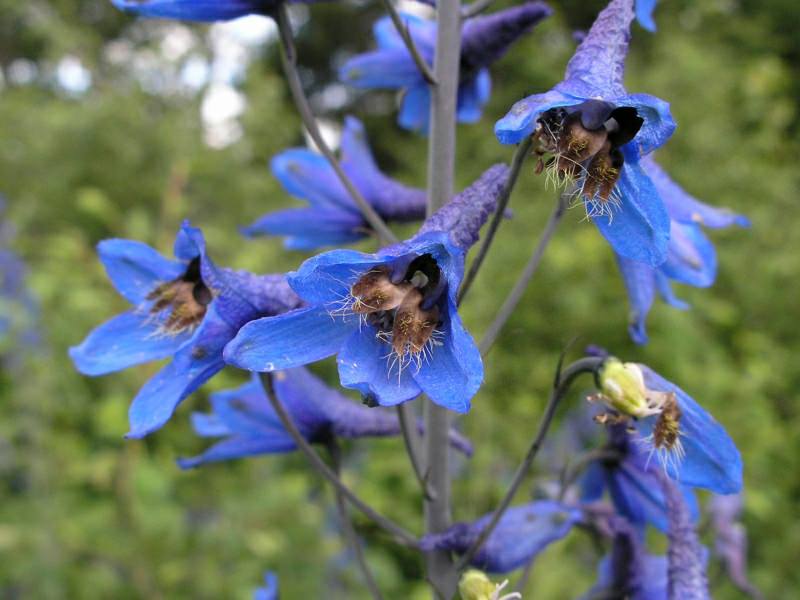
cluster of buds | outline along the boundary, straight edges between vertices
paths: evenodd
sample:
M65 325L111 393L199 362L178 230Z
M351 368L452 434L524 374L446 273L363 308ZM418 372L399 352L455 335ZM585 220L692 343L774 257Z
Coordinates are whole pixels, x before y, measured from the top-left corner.
M159 330L165 333L175 335L182 332L194 329L204 318L207 308L213 299L213 294L209 287L202 281L200 259L199 256L190 262L185 273L180 277L173 280L159 284L145 298L152 303L148 310L155 317L165 311L170 310Z
M613 108L610 104L595 100L591 100L574 107L559 107L548 110L539 118L533 136L533 151L538 157L536 168L537 174L546 171L547 181L557 187L575 187L577 196L586 200L587 214L593 216L605 214L612 217L611 206L620 202L615 190L624 162L621 146L632 140L643 123L635 109L629 107Z

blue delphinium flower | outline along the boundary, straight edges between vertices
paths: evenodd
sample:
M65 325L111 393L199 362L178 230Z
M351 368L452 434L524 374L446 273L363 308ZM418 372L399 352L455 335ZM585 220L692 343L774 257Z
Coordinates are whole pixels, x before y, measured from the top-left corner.
M504 513L497 525L471 561L472 566L491 573L504 573L512 571L528 563L550 544L564 538L573 527L584 518L581 509L568 507L558 502L545 500L510 508ZM456 523L444 532L426 535L419 541L422 551L443 550L463 553L473 544L492 517L490 513L471 523Z
M534 1L485 16L469 19L463 24L457 111L458 122L473 123L480 119L483 107L490 97L491 83L488 67L503 56L515 41L552 13L552 9L543 2ZM400 89L404 91L398 122L403 128L426 133L429 125L430 87L420 72L389 17L384 17L375 24L374 33L378 46L378 50L356 56L348 61L340 70L340 80L357 87L367 89ZM433 64L436 41L436 22L405 14L401 17L406 24L420 54L427 63Z
M361 391L367 401L390 406L412 399L424 391L436 404L465 413L483 378L482 360L475 344L463 326L457 312L456 295L463 273L465 253L477 241L478 231L494 209L508 177L508 166L496 165L424 222L416 236L371 255L350 250L334 250L307 260L298 271L288 275L290 285L308 306L280 316L258 320L244 326L225 350L225 361L249 371L265 372L295 367L338 354L339 377L343 386Z
M669 218L654 186L639 164L639 159L663 144L675 130L667 102L646 94L628 94L623 85L624 65L630 38L630 27L633 17L633 0L612 0L601 13L567 65L565 79L548 92L530 96L516 103L506 115L495 124L495 132L500 143L515 144L532 135L534 152L540 156L536 171L546 170L550 182L571 188L585 206L586 212L619 255L657 266L666 260L669 235Z
M637 600L667 600L668 579L667 574L667 557L651 555L646 552L644 541L640 530L618 515L609 515L604 526L612 536L611 553L601 560L598 569L598 580L591 590L584 596L584 600L618 599Z
M683 497L675 484L661 472L659 476L663 492L666 499L669 519L668 530L668 598L679 598L683 600L710 600L706 573L707 554L699 542L696 531Z
M613 425L608 428L609 442L605 448L616 456L593 462L586 471L582 484L582 501L589 502L599 500L606 488L617 512L639 528L650 524L665 532L667 528L666 504L656 475L653 471L661 467L654 461L649 461L645 450L626 429L624 425ZM683 491L694 519L700 514L694 494L690 488L684 486Z
M646 319L657 293L667 302L676 308L685 309L689 306L673 294L670 281L674 281L697 287L707 287L713 284L717 270L716 250L713 244L704 234L701 227L722 228L734 225L749 227L748 219L727 209L714 207L703 203L691 196L670 178L667 174L649 155L641 163L666 206L670 219L671 232L666 261L657 268L617 255L617 262L625 284L631 307L629 331L631 337L636 343L643 344L647 342Z
M112 0L115 6L122 10L146 17L184 20L188 21L209 22L235 19L249 15L270 15L282 2L295 3L310 3L316 0Z
M296 308L301 302L289 287L283 274L258 276L245 272L216 267L209 259L201 231L184 222L176 238L174 250L176 260L167 259L147 245L137 241L114 239L101 241L97 250L108 275L119 293L133 305L132 309L99 326L80 345L70 348L70 355L78 370L87 375L98 376L149 361L172 357L172 361L144 385L133 401L129 413L131 427L128 437L139 438L163 426L181 401L223 368L222 351L241 326L252 319Z
M256 455L289 452L297 447L273 409L257 375L253 375L252 380L236 389L217 392L210 397L213 412L209 414L193 413L192 418L194 428L197 434L204 437L225 437L199 456L178 461L182 468L192 468L205 463ZM323 443L333 436L346 439L364 437L382 437L398 435L401 431L397 414L357 404L326 385L303 367L275 373L275 393L294 420L301 434L311 443ZM456 431L450 430L450 441L452 446L469 456L472 452L471 444Z
M264 574L264 587L257 588L253 596L253 600L278 600L279 596L279 587L277 575L273 572L269 571Z
M634 442L640 443L647 453L656 454L665 472L682 485L707 489L720 494L738 493L742 486L742 461L738 450L722 426L696 402L682 390L653 371L644 364L624 363L613 357L608 357L599 373L598 380L601 392L597 397L617 412L598 419L602 422L627 423L635 431Z
M294 148L276 155L271 162L272 172L288 193L309 203L308 208L292 208L267 214L242 231L248 236L275 235L286 236L285 244L288 249L309 250L329 245L337 245L354 242L368 235L371 230L359 209L325 158L319 154L308 149ZM408 222L424 219L427 197L424 190L405 186L383 174L378 168L370 151L362 123L353 117L347 117L342 135L340 165L364 198L385 221Z

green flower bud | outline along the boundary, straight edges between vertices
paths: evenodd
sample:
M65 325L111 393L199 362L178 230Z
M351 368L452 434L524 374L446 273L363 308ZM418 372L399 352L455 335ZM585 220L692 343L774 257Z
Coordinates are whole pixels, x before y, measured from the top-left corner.
M490 581L486 574L478 570L472 569L466 571L461 577L458 588L462 600L490 600L496 588L495 584Z
M614 357L609 357L604 363L599 372L598 381L602 395L611 408L624 415L639 417L643 417L653 414L652 408L648 402L648 394L640 367L634 363L624 363Z

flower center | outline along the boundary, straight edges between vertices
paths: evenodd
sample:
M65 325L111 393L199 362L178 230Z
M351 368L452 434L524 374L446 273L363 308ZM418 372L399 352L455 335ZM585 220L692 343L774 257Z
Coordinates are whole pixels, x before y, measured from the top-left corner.
M538 157L536 173L546 172L547 182L557 187L574 187L578 197L585 199L588 217L606 214L612 217L611 206L620 202L615 190L624 161L620 148L633 139L643 123L636 110L630 107L615 108L606 102L591 100L573 107L564 107L549 109L539 118L533 136L533 151Z
M148 311L153 315L169 311L161 327L164 332L171 334L175 334L195 328L204 318L208 304L214 299L211 291L202 280L199 256L190 262L185 273L180 277L174 280L160 284L147 295L146 299L153 302Z
M440 314L438 303L443 294L443 279L438 266L431 255L427 254L414 258L405 268L395 265L395 269L385 266L377 267L362 275L350 289L352 311L364 318L365 322L377 328L379 338L390 345L392 352L400 362L400 369L411 358L419 360L436 340Z

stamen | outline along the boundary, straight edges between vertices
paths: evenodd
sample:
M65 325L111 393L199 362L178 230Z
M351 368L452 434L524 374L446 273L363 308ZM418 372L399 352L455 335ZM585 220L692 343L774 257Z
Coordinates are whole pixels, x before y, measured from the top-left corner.
M184 275L172 281L159 284L146 296L146 300L153 302L148 311L155 320L161 312L170 311L158 328L159 333L174 335L185 331L194 329L204 318L207 308L213 299L213 293L203 282L200 271L200 261L199 256L190 262Z

